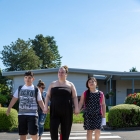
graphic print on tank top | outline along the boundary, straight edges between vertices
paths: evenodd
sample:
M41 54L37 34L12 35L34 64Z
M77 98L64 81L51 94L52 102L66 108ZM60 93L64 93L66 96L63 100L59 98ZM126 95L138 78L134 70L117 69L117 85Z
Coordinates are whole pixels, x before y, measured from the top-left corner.
M36 113L37 107L37 105L35 95L35 90L23 89L21 89L19 93L19 113Z

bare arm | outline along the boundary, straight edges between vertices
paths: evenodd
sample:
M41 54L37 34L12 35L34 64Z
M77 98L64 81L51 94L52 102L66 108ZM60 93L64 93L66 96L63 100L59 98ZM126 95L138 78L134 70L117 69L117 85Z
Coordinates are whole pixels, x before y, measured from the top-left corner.
M75 114L78 114L79 113L78 102L76 89L74 85L72 83L72 95L75 108Z
M44 110L44 106L45 108L43 100L40 101L38 101L38 103L41 109Z
M102 106L102 117L105 118L106 114L106 108L105 99L103 95Z
M44 113L47 113L48 111L48 105L50 98L51 94L50 96L50 92L52 87L52 82L48 88L47 93L45 100L45 102Z
M80 101L78 107L79 107L79 111L80 111L84 103L84 92L81 96Z
M8 116L10 113L11 109L18 99L18 98L13 97L8 107L6 114Z

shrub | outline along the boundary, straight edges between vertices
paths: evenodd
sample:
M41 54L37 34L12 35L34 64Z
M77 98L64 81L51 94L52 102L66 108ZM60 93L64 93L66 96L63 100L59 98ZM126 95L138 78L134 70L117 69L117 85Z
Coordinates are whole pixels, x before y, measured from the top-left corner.
M108 117L109 126L114 127L122 128L125 127L140 126L140 107L135 105L129 104L121 104L116 106L115 106L111 108L109 112Z
M15 129L17 129L18 125L18 114L16 110L15 109L11 109L10 115L8 117L6 114L7 108L1 107L0 108L0 131L11 131Z
M6 103L7 101L7 96L2 94L0 94L0 103L3 107Z
M140 93L135 93L133 94L129 94L126 98L124 102L126 104L134 104L138 106L140 106Z
M45 121L44 128L46 130L50 129L50 113L48 113Z
M84 119L83 117L83 113L81 113L77 115L73 114L73 123L83 123Z

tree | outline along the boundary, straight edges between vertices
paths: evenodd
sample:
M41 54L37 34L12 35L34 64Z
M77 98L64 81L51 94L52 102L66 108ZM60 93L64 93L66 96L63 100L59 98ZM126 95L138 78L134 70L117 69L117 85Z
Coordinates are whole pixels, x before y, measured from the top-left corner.
M2 76L1 68L0 70L0 105L1 103L3 107L3 105L8 105L10 101L11 97L10 94L11 96L11 85L9 85L9 83L10 79L6 78L8 77Z
M1 52L2 56L3 57L0 57L0 59L2 59L3 64L7 67L6 71L16 71L25 70L38 69L42 62L40 61L38 56L36 56L35 52L32 47L30 39L29 41L25 41L21 39L17 38L19 39L16 41L11 43L10 45L2 47L5 49Z
M31 40L33 46L33 50L37 53L36 54L40 59L41 61L42 59L42 66L41 64L40 68L46 68L46 66L49 68L56 68L61 66L61 58L62 58L59 53L58 50L58 46L56 44L56 40L55 42L54 37L46 36L45 38L41 33L40 35L36 35L35 38L36 39Z
M0 68L0 84L2 84L6 85L8 80L10 79L6 78L8 77L2 76L2 72Z
M138 72L136 68L137 67L132 67L129 72Z

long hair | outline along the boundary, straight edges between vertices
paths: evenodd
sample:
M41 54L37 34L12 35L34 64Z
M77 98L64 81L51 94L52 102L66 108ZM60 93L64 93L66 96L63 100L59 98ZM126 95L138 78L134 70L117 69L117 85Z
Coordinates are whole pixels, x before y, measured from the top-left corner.
M89 77L87 81L86 82L87 91L86 92L86 93L85 101L86 105L89 99L90 91L90 87L89 89L88 84L89 80L92 80L96 82L97 85L97 81L95 77Z

